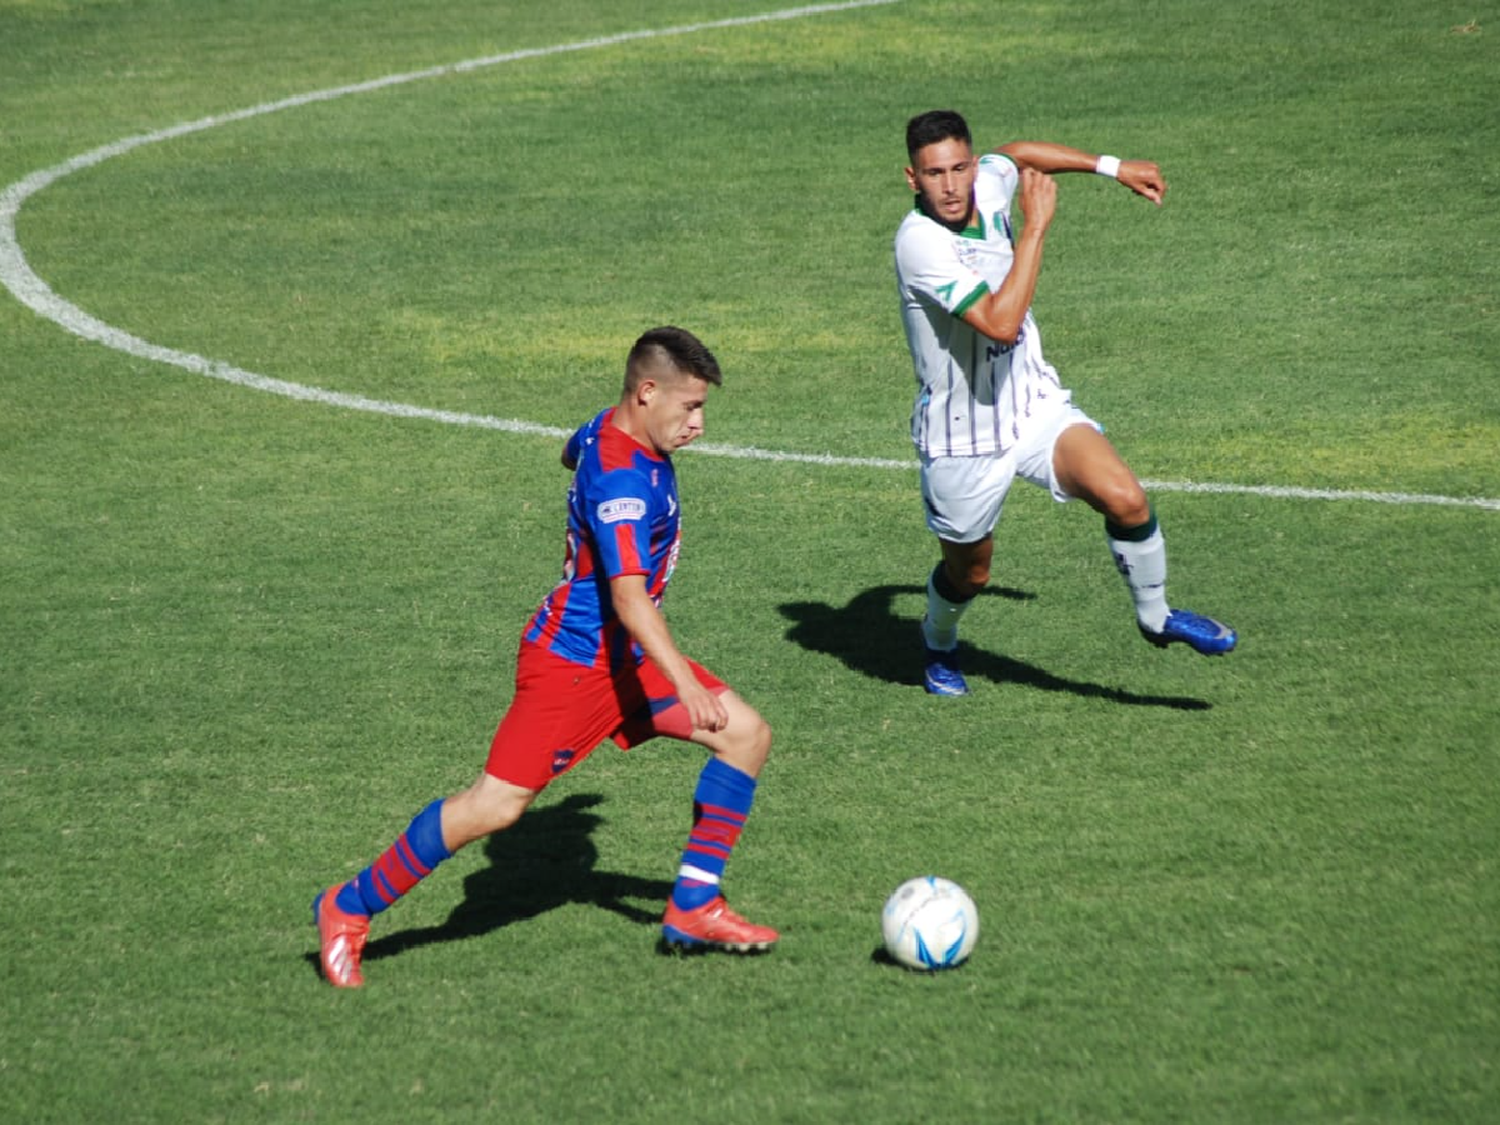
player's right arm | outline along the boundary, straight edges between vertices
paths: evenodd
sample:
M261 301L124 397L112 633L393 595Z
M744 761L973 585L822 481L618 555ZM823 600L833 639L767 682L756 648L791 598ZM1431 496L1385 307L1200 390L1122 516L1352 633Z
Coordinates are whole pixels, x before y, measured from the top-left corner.
M977 331L998 342L1009 345L1015 343L1034 298L1042 262L1044 238L1056 210L1056 185L1051 176L1029 168L1020 170L1019 193L1023 224L1020 236L1014 247L1014 260L1009 272L997 290L984 293L960 313L961 318Z

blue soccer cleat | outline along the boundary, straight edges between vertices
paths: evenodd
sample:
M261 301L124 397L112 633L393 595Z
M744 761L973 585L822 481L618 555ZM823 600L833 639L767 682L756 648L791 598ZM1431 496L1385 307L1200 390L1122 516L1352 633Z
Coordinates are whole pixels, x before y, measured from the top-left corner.
M1173 642L1185 643L1200 654L1212 656L1225 654L1233 650L1237 643L1237 633L1231 628L1211 618L1185 610L1171 609L1161 632L1152 632L1141 626L1142 636L1153 645L1163 649Z
M925 688L928 693L945 696L963 696L969 693L968 685L958 665L957 650L943 651L935 650L924 645L925 661Z

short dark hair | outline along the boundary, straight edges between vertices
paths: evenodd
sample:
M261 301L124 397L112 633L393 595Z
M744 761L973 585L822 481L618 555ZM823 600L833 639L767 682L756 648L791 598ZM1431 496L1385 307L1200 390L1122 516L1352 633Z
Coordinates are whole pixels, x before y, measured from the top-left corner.
M966 122L962 115L952 110L939 109L927 111L911 118L907 124L906 137L908 157L914 161L918 152L929 145L952 139L972 145L972 138Z
M692 333L679 327L663 326L648 330L637 339L628 356L626 365L625 386L627 391L633 388L647 372L663 367L667 367L683 375L695 376L715 386L722 386L722 375L715 355Z

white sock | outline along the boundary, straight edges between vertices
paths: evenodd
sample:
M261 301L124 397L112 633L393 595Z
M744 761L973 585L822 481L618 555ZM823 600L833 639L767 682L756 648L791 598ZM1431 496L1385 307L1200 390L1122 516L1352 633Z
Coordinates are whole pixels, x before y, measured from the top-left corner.
M968 607L969 601L958 603L950 602L937 592L931 574L927 586L927 611L922 623L922 629L927 647L939 651L950 651L957 647L958 640L958 622Z
M1138 620L1141 626L1151 632L1158 633L1164 628L1169 609L1165 593L1167 565L1164 537L1157 527L1145 540L1133 541L1107 536L1108 543L1117 568L1124 578L1134 600Z

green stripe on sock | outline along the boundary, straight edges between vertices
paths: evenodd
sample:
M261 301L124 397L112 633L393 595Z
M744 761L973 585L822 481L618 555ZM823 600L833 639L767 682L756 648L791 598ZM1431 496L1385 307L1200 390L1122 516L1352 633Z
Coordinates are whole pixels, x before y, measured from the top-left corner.
M1158 529L1158 523L1153 507L1149 519L1144 524L1131 528L1123 528L1106 519L1105 527L1106 533L1110 538L1127 542L1143 542L1150 538Z

